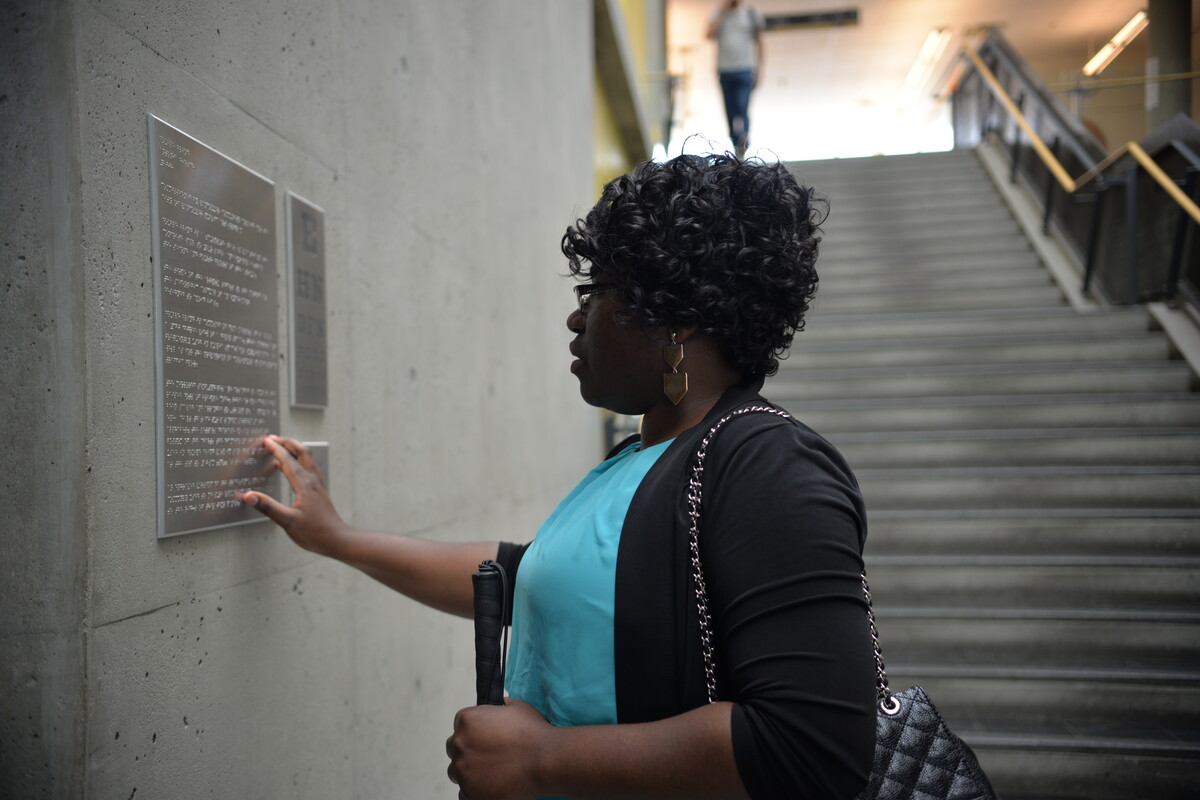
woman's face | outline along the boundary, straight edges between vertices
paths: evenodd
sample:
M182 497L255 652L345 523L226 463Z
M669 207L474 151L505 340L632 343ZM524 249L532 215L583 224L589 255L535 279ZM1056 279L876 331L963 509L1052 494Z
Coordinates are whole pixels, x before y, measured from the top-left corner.
M619 290L615 288L588 294L584 310L574 309L567 319L567 328L577 335L570 345L571 354L577 357L569 369L579 379L581 396L589 404L623 414L636 415L645 413L659 401L666 401L662 391L662 375L665 369L662 347L669 342L662 331L647 330L635 320L623 320L620 314L625 304ZM598 284L607 283L606 276L599 272L591 279Z

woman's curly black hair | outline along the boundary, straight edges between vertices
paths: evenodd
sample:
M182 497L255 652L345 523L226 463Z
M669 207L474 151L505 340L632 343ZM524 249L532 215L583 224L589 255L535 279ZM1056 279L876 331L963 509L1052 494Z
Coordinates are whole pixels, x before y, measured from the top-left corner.
M600 199L587 216L567 229L561 244L573 276L591 280L597 272L620 287L628 304L627 315L650 328L695 324L719 343L725 359L745 376L774 375L796 332L803 329L804 317L818 285L815 264L825 207L781 165L723 155L682 155L664 163L646 162L606 185Z

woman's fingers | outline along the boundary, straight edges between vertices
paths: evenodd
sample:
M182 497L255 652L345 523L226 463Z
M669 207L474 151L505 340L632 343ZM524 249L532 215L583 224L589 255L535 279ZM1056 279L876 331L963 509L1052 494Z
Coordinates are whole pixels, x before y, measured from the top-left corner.
M292 438L275 435L269 435L266 440L273 441L280 446L303 468L319 475L319 469L311 450L301 442Z
M280 526L292 540L305 549L329 556L335 552L345 531L345 525L332 504L310 451L299 441L285 437L270 435L263 438L262 445L272 457L270 461L272 469L277 468L284 474L294 493L294 502L289 506L257 491L245 491L238 496L242 502L255 508Z
M273 443L285 451L299 463L306 449L302 443L292 438L272 434L265 437L265 441Z
M287 506L260 492L249 491L240 494L238 498L241 502L255 508L277 524L286 529L297 513L292 507Z
M302 450L306 449L297 441L271 435L264 438L263 443L267 450L274 456L276 464L283 473L294 491L299 492L303 484L301 471L316 471L305 466L297 457L292 448ZM315 463L311 466L315 467Z

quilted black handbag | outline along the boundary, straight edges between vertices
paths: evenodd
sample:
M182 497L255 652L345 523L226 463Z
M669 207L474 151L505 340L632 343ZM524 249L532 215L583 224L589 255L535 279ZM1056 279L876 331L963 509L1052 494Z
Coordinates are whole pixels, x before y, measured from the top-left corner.
M876 685L879 700L876 721L876 747L870 779L856 800L995 800L996 795L971 748L949 729L923 688L916 686L895 694L890 691L880 647L869 587L864 573L862 583L877 670ZM717 701L713 641L706 589L699 548L699 529L704 463L708 446L722 426L735 417L752 412L770 413L790 420L787 412L768 406L748 406L736 410L717 421L702 440L695 455L687 495L688 512L691 522L689 539L709 703Z

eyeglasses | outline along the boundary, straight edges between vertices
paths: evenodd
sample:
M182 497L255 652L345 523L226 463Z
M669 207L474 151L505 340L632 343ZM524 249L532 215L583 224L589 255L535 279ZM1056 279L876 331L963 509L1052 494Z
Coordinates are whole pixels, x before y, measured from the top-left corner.
M614 283L590 283L577 285L573 288L576 294L580 312L586 315L590 296L596 293L618 288L618 285Z

